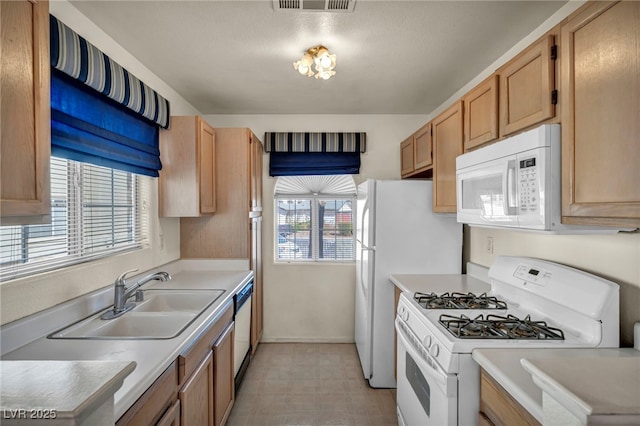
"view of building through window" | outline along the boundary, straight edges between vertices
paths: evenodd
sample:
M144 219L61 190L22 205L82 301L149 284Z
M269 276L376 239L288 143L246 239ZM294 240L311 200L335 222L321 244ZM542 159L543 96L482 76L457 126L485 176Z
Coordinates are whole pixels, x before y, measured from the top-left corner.
M311 197L309 198L277 198L276 208L277 212L277 260L332 261L352 261L354 257L355 244L354 235L354 221L353 208L354 204L352 199L343 199Z

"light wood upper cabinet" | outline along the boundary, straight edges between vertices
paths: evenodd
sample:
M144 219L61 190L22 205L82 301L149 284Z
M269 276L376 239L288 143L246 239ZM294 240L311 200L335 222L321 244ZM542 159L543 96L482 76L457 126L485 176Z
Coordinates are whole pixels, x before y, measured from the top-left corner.
M234 366L234 323L231 323L219 338L213 345L214 365L213 377L214 383L214 422L215 426L220 426L226 423L234 403L235 397Z
M524 51L498 70L500 81L499 89L500 107L500 136L505 136L551 118L555 116L555 102L553 94L555 87L555 55L551 55L554 44L554 35L548 35Z
M49 29L49 5L47 0L31 1L0 1L0 173L0 209L4 223L35 223L43 220L32 217L50 215L50 185L49 170L50 148L50 92Z
M640 2L590 2L570 18L561 30L562 144L562 189L563 199L562 214L564 223L640 226Z
M250 258L250 216L259 216L262 212L252 210L254 205L261 209L262 177L254 174L261 170L262 152L262 142L247 128L215 128L217 188L216 214L210 217L194 218L182 217L181 222L181 257L186 258ZM259 160L251 160L259 153Z
M425 177L424 172L431 169L433 164L432 147L432 128L431 123L428 123L421 128L401 143L401 177Z
M463 99L464 109L464 150L465 152L471 149L495 140L499 137L498 130L498 76L494 75L466 94Z
M160 131L160 149L162 165L159 181L159 212L161 217L195 217L212 214L216 211L216 161L215 132L213 128L198 116L172 116L170 129Z
M400 147L401 159L401 177L407 177L413 173L415 169L414 152L414 139L413 135L412 135L402 142Z
M432 149L432 127L431 123L428 123L414 134L414 151L415 153L414 158L415 170L418 171L431 167L433 162Z
M461 101L456 103L432 120L433 134L434 167L433 180L433 211L441 213L456 213L456 157L463 153L463 105Z
M181 426L214 426L213 406L214 402L213 385L213 357L210 351L193 374L187 381L178 394L181 404Z

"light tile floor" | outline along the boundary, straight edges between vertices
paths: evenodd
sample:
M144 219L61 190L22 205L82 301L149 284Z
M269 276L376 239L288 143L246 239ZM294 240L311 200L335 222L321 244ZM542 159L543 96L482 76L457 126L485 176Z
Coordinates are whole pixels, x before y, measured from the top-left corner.
M238 392L227 426L289 425L347 425L378 426L397 425L394 389L371 389L364 379L354 344L261 343L253 359Z

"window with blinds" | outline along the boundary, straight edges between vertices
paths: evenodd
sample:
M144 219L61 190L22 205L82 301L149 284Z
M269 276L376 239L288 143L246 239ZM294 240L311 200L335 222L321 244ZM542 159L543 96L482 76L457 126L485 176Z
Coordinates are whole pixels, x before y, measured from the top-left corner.
M355 185L352 177L345 175L337 176L295 176L279 177L275 189L276 244L275 255L276 261L289 262L293 261L320 262L353 262L355 258L354 212L355 208Z
M40 225L0 226L0 281L5 281L100 258L122 252L142 248L148 245L148 219L145 201L150 191L149 178L122 171L59 158L51 157L51 223Z

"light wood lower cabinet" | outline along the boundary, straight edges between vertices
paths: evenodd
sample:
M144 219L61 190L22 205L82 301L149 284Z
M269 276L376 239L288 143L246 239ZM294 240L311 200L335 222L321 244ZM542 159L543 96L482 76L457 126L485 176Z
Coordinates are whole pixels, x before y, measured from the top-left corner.
M539 422L498 384L485 370L481 369L479 424L484 425L506 426L517 425L523 425L540 426Z
M619 2L589 2L563 25L561 31L562 147L562 219L563 223L640 227L640 2L623 1Z
M214 401L213 386L213 355L210 351L179 392L179 398L182 406L181 415L181 426L214 426L214 409L213 405Z
M180 400L176 400L172 406L168 409L162 417L157 423L156 426L180 426Z
M225 424L233 406L235 398L234 371L233 365L234 355L234 323L231 323L213 346L214 362L214 414L215 426L219 426Z
M155 425L163 416L168 407L172 407L175 403L177 397L178 383L178 372L177 363L173 362L152 385L116 423L116 426L132 425Z
M171 365L117 422L117 426L132 425L193 426L224 426L234 402L233 352L233 335L234 331L233 312L233 302L229 301L216 321L212 323L193 340Z

